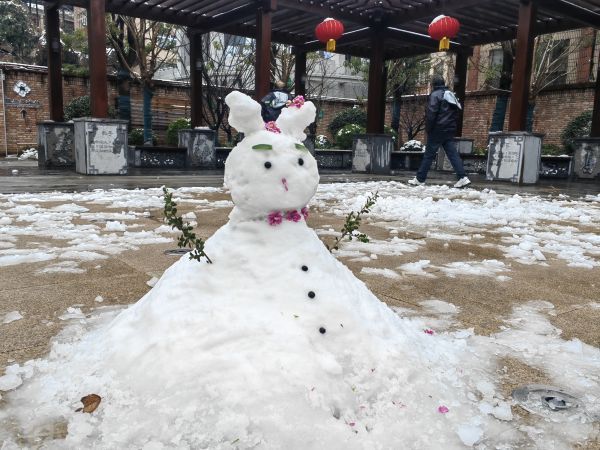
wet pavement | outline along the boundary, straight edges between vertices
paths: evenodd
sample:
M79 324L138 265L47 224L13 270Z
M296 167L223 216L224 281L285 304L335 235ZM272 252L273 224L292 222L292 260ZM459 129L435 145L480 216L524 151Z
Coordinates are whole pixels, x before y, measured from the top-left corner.
M35 160L22 161L15 158L1 158L0 163L0 193L44 192L53 191L78 192L96 189L107 189L122 188L129 189L159 187L165 185L174 188L190 186L204 186L219 187L223 185L223 171L171 169L130 169L129 175L84 175L76 173L74 169L39 169ZM600 194L600 180L580 180L542 179L535 185L518 185L510 182L488 181L481 175L468 174L472 181L471 187L482 189L488 188L500 193L524 193L536 195L555 195L562 194L574 197ZM414 176L415 171L400 171L391 175L360 174L342 171L321 171L321 183L331 183L387 180L405 182ZM455 182L453 174L431 171L427 183L436 184L447 184Z

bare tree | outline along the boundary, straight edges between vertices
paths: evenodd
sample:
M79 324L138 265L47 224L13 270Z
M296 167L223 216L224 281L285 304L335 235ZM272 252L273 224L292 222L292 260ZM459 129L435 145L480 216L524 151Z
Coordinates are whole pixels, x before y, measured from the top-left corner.
M426 118L425 119L424 103L416 96L412 96L404 99L405 106L400 113L399 122L399 127L406 135L406 140L409 141L415 139L420 132L424 131Z
M144 143L152 143L152 109L151 104L154 93L154 77L157 72L167 65L171 65L175 63L177 43L174 26L158 22L112 14L107 17L107 31L108 39L113 49L121 67L127 70L132 78L139 80L142 86L143 98ZM123 34L127 34L127 40L123 39Z

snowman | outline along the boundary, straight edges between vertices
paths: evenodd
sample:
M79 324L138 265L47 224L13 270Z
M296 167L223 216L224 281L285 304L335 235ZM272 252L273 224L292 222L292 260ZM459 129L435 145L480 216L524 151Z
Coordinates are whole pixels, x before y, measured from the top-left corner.
M319 179L316 161L303 144L303 130L315 119L315 105L297 97L273 124L262 122L260 105L243 93L233 92L227 96L231 125L246 135L226 160L225 181L235 205L228 222L206 241L205 249L213 263L199 262L185 256L168 269L150 292L107 325L83 335L77 342L54 347L49 361L41 365L24 386L13 393L11 402L21 407L12 419L23 424L25 435L59 417L69 431L59 447L134 448L281 449L330 449L457 448L463 445L456 430L473 407L465 399L467 382L457 377L457 344L423 332L422 325L400 317L379 301L359 279L329 252L306 222L309 201L316 191ZM102 403L93 414L74 413L74 401L92 392L102 396Z

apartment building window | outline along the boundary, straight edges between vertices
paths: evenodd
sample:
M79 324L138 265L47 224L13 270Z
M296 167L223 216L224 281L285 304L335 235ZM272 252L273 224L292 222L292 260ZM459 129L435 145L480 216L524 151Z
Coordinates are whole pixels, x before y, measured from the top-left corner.
M497 88L499 87L504 55L502 47L501 48L493 49L489 50L488 62L488 66L485 81L485 86L493 88Z
M550 56L547 69L549 85L553 86L566 84L567 80L568 63L570 40L568 39L561 39L553 41L550 51Z
M226 53L231 54L241 54L244 48L247 44L247 38L242 36L237 36L228 34L224 34L224 46Z

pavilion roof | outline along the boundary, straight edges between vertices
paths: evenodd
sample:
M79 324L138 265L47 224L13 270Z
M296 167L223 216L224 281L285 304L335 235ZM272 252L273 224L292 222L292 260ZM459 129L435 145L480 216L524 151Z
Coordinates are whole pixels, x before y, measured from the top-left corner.
M437 42L427 37L427 28L432 19L441 14L451 15L461 21L461 30L453 46L454 50L468 49L473 46L515 38L518 20L519 0L257 0L106 0L106 10L110 12L187 26L202 31L218 31L235 35L254 37L256 33L256 14L259 7L272 10L272 41L296 46L309 51L323 49L323 44L315 40L314 30L316 25L328 16L344 22L345 34L337 42L337 52L356 56L369 57L371 53L371 36L376 32L383 33L385 40L385 55L386 59L428 53L437 50ZM538 10L535 34L543 34L590 26L600 29L600 0L538 0ZM61 0L60 3L86 7L90 0Z

